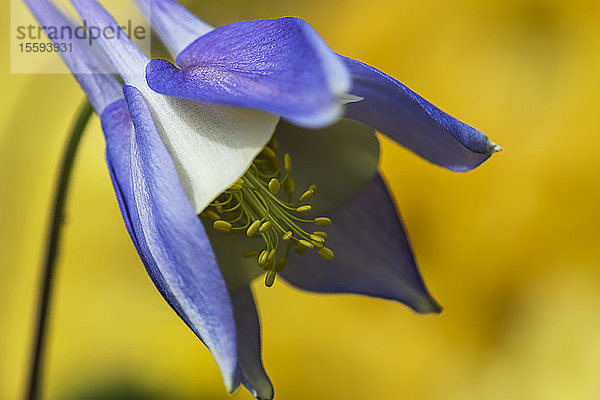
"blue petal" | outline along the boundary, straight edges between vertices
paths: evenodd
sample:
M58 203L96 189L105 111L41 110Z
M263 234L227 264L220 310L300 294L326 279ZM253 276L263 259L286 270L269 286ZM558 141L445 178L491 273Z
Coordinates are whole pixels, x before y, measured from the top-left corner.
M455 171L467 171L479 165L493 154L502 148L490 141L485 134L447 114L424 99L393 78L370 66L346 57L340 56L350 70L353 80L352 94L364 98L364 100L347 104L345 115L349 118L368 124L429 161Z
M152 28L174 57L199 37L214 29L199 19L175 0L136 0L137 5L141 8L147 19L152 24Z
M116 71L126 83L138 86L142 86L144 82L143 72L148 60L146 56L127 36L122 30L120 26L108 12L95 0L71 0L71 2L78 13L89 29L93 28L103 32L113 31L113 33L110 38L105 34L99 34L93 43L99 45L108 59L109 59Z
M279 115L297 124L308 127L320 127L329 124L339 117L341 110L340 97L350 89L350 78L346 68L338 57L332 52L309 24L297 18L281 18L283 19L241 22L218 28L202 36L177 56L179 69L164 60L153 60L147 65L146 74L148 85L158 93L209 103L258 109Z
M238 360L242 376L242 382L252 395L261 400L272 399L274 395L273 387L264 369L261 357L261 340L260 323L252 293L249 288L245 288L230 293L232 301L237 328L238 348Z
M107 107L101 118L107 141L107 160L125 223L147 271L160 292L170 305L212 352L223 374L227 387L232 390L239 385L240 379L237 363L237 351L235 325L230 298L202 225L182 189L173 163L157 132L144 99L138 90L130 86L124 86L124 92L127 103L119 101ZM130 120L128 116L126 104L129 110Z
M132 217L127 206L126 199L130 201L133 213L135 210L133 196L133 191L131 175L131 164L129 151L132 132L133 128L125 100L121 99L113 103L106 107L100 118L107 145L106 153L107 163L111 180L113 184L122 216L128 232L139 254L142 255L141 249L137 238L136 233L133 229Z
M356 198L332 215L334 222L328 230L328 246L336 252L333 261L324 261L310 251L301 257L290 257L288 266L281 274L293 284L305 290L332 293L355 293L399 301L408 305L416 311L421 313L440 312L441 308L428 292L419 273L406 235L391 198L381 177L378 174Z
M70 39L66 37L59 39L53 39L53 43L61 43L70 44L72 51L59 53L87 95L95 110L100 113L110 104L122 97L121 85L115 77L106 73L110 65L103 57L92 49L85 41L74 38ZM45 0L24 0L40 24L45 27L54 27L61 33L63 27L69 27L74 30L75 24L52 4Z

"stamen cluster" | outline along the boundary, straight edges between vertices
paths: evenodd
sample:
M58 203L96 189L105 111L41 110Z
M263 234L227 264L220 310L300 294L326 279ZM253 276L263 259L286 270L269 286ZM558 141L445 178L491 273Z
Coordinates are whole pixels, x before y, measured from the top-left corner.
M312 219L300 218L300 214L311 211L312 207L308 202L316 192L316 185L311 185L294 201L295 184L290 175L292 164L291 156L285 152L283 159L283 170L277 156L277 142L274 137L256 158L246 173L209 205L201 215L213 219L213 229L223 233L239 233L248 238L258 239L263 242L259 249L243 254L244 257L257 257L257 264L266 271L265 285L269 287L273 285L276 275L286 267L291 246L300 256L310 249L315 249L322 258L329 261L334 257L333 251L325 246L327 239L327 232L319 231L308 232L300 225L313 224L320 226L332 225L329 217L317 217ZM287 201L282 199L283 192L287 196Z

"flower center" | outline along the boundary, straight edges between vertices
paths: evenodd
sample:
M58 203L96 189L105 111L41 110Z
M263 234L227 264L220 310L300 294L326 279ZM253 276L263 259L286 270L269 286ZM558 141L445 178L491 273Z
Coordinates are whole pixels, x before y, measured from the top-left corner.
M330 261L334 256L333 251L325 246L328 235L322 231L309 232L305 225L329 226L332 222L329 217L302 218L301 214L311 211L310 200L316 191L316 185L311 185L294 201L295 184L290 175L292 164L291 155L284 153L282 169L276 152L278 147L276 139L272 138L270 142L256 158L246 173L209 205L201 215L213 219L213 229L223 233L236 233L251 240L258 240L257 250L245 253L242 257L256 257L258 265L265 270L265 284L268 288L273 285L276 275L286 267L290 250L293 246L297 254L302 255L309 249L314 249L324 259ZM284 194L287 200L283 200Z

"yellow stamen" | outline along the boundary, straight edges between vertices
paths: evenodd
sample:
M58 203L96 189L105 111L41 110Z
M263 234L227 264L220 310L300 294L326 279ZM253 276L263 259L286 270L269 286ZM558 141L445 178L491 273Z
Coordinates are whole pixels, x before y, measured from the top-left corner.
M265 285L266 287L270 287L273 285L275 278L277 274L276 271L272 270L268 270L265 276Z
M255 220L250 226L247 230L247 232L246 232L248 237L251 237L255 235L261 225L261 221L259 220Z
M304 247L298 243L294 246L294 250L295 250L297 254L302 255L306 253L307 249L307 247Z
M325 238L319 235L317 235L313 233L309 236L312 241L315 242L321 243L325 243Z
M307 190L301 195L298 201L301 202L302 202L309 199L313 196L315 192L312 190Z
M213 220L217 220L221 219L221 216L215 212L211 210L206 210L202 212L202 216L209 218Z
M317 231L313 232L313 235L316 235L321 236L326 242L328 235L327 237L327 233L322 231Z
M309 248L313 248L315 247L314 244L306 240L301 239L297 242L300 244L305 247Z
M259 231L261 233L263 233L269 230L272 225L273 224L269 221L266 221L260 226Z
M265 250L263 250L260 254L258 258L258 264L261 266L263 266L267 264L268 255L269 253Z
M243 257L256 257L256 263L266 271L265 285L269 286L273 285L277 272L286 268L290 251L293 245L296 253L303 254L314 248L323 259L333 259L333 252L324 246L327 239L327 233L320 231L311 232L303 226L312 223L318 226L328 226L333 222L327 217L318 217L314 219L303 218L299 214L311 211L310 199L315 195L317 185L311 185L298 198L294 199L295 184L290 174L292 167L291 154L285 153L283 157L283 167L281 167L276 154L278 146L277 140L273 137L266 148L259 154L245 174L213 201L201 216L210 220L215 230L226 233L235 232L241 235L260 240L264 243L261 249L243 253Z
M318 249L318 254L324 259L328 261L331 261L334 257L334 252L330 249L326 247L325 247Z
M241 189L244 185L245 181L244 183L243 179L239 178L233 185L231 185L229 189L232 190L237 190Z
M231 232L232 226L232 224L226 221L222 220L218 220L213 223L213 228L218 231L223 233L227 233Z
M272 178L274 179L271 179L268 185L268 187L271 193L275 194L275 195L279 193L280 187L280 183L278 179L276 178Z
M276 158L276 154L274 150L269 147L265 147L262 152L261 154L267 157L267 158L274 159Z
M332 222L330 218L326 217L316 217L314 221L317 226L328 226L332 224Z
M284 169L288 172L292 171L291 170L292 164L291 156L287 153L285 153L284 156Z
M285 182L285 190L288 195L292 196L295 190L295 184L293 179L292 178L288 178Z
M279 146L278 147L278 142L276 138L273 136L270 141L269 140L268 147L269 147L275 151L277 151Z
M291 231L287 231L282 237L283 240L286 241L292 238L293 234Z

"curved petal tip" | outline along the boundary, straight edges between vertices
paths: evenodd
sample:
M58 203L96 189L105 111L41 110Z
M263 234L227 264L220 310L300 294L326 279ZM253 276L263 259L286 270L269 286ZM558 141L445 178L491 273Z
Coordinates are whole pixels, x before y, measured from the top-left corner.
M431 162L457 172L468 171L478 166L490 157L490 155L501 150L500 146L488 139L487 135L446 113L392 77L364 63L340 56L352 73L353 79L352 95L364 97L364 101L348 103L345 107L347 117L366 123Z
M504 150L503 149L500 145L499 145L491 141L490 140L488 147L489 154L490 153L496 153Z
M417 313L422 314L438 314L443 311L443 307L429 294L428 298L424 299L420 302L413 304L413 308Z

